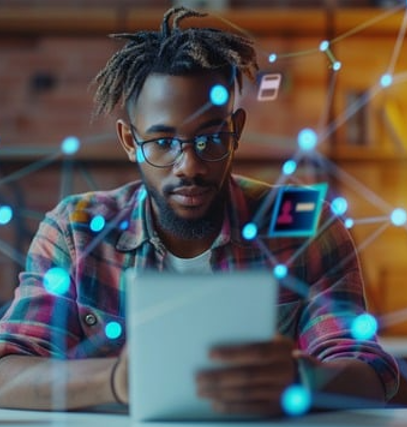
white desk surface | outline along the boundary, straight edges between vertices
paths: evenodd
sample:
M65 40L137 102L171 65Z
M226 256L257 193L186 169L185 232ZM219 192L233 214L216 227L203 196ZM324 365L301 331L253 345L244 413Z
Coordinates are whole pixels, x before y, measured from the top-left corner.
M178 425L184 427L247 427L251 426L266 427L278 426L293 427L407 427L407 409L389 409L376 409L353 411L342 411L311 414L302 417L278 419L265 422L226 422L222 423L216 422L201 422L195 423L191 422L173 423L156 422L142 423L133 423L128 415L120 414L82 413L77 412L73 413L29 411L0 409L0 427L45 427L49 426L58 427L68 426L85 427L174 427Z

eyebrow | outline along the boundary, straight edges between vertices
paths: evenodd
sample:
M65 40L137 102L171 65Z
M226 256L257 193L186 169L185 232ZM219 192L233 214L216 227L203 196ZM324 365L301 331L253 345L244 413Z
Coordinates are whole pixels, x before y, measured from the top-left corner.
M163 124L154 124L147 129L144 133L147 135L157 133L169 133L176 134L177 132L176 127ZM227 119L223 118L215 118L201 124L195 131L200 131L210 127L219 126L219 127L227 123Z

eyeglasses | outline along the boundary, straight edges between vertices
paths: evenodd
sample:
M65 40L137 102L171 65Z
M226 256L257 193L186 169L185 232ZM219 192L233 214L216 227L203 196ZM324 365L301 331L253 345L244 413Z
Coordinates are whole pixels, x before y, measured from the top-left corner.
M183 139L176 137L166 137L156 138L144 141L139 141L136 136L137 134L134 126L130 125L131 130L134 141L141 149L145 160L151 165L155 167L169 167L175 164L179 160L183 153L183 145L191 143L193 146L195 154L202 160L208 162L215 162L223 160L230 155L237 142L237 136L235 132L220 131L215 133L199 135L189 139Z

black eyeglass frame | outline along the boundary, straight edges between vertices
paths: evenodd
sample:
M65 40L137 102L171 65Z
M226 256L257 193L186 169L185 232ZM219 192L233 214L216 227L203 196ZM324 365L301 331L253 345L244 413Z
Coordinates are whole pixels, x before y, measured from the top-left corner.
M183 153L183 144L194 144L194 152L200 160L207 162L218 162L223 160L228 157L236 146L238 141L238 136L235 130L231 131L222 131L197 135L191 138L185 139L177 137L166 137L154 138L147 140L139 141L137 137L137 130L131 122L129 125L132 136L134 141L142 150L143 156L147 163L154 167L159 168L166 168L171 167L178 162ZM178 141L180 148L179 155L175 158L173 162L167 165L156 165L150 161L147 157L144 152L144 145L148 143L156 142L162 139L170 139ZM202 158L197 149L197 138L216 135L218 136L223 134L227 134L228 136L233 138L233 142L226 153L218 159L210 160ZM232 124L233 127L233 121Z

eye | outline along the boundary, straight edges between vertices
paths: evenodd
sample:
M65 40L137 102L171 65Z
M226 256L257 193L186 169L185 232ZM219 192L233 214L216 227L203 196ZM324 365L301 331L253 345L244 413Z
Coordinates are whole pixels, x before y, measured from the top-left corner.
M158 139L154 141L154 143L156 147L157 148L164 151L168 151L173 149L178 145L178 141L176 139L168 137L163 137L165 138L158 138Z
M221 134L217 133L210 135L210 142L217 145L222 144L222 141Z

